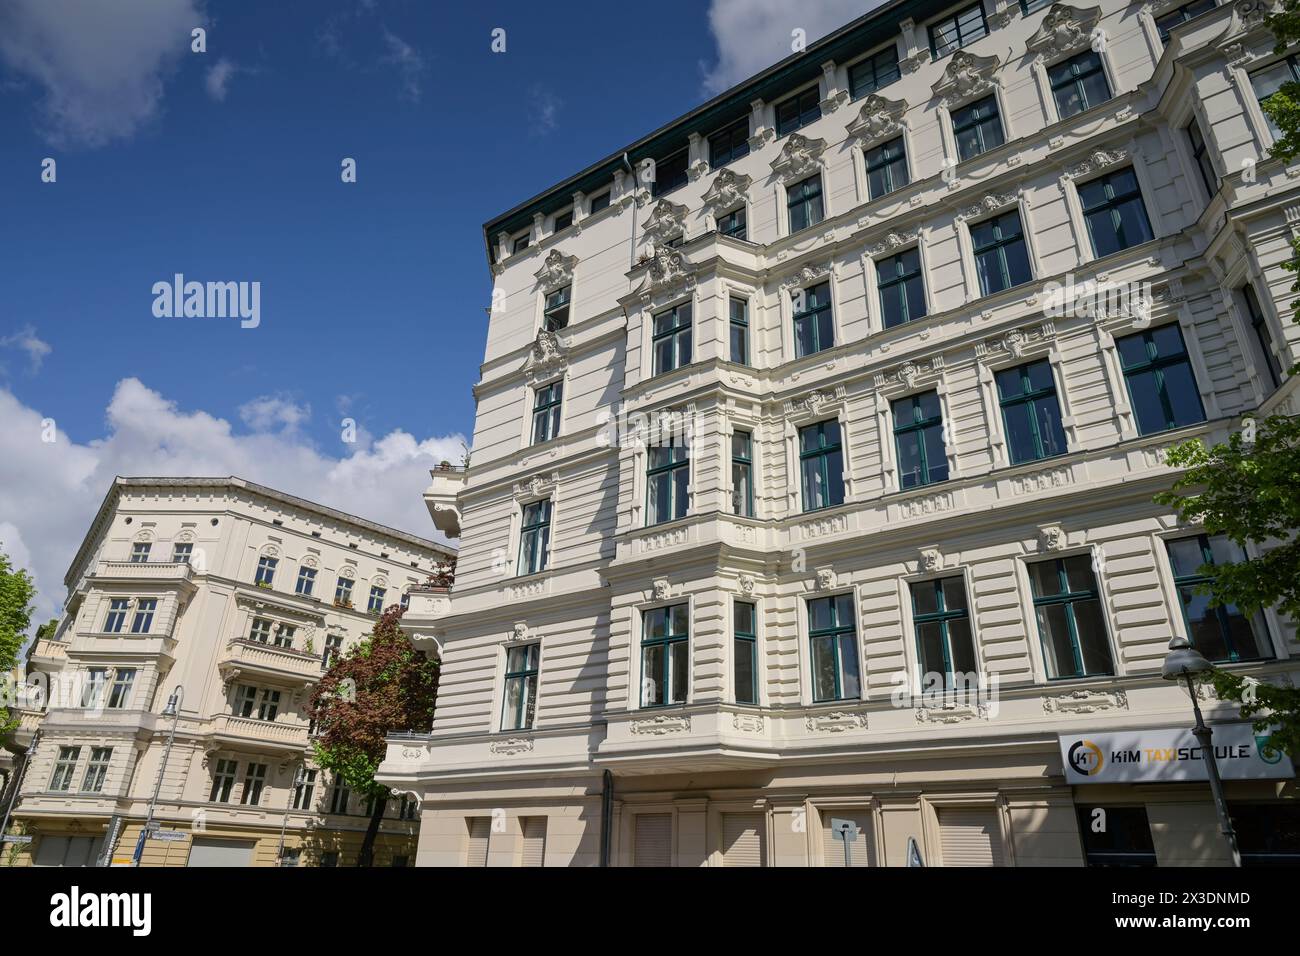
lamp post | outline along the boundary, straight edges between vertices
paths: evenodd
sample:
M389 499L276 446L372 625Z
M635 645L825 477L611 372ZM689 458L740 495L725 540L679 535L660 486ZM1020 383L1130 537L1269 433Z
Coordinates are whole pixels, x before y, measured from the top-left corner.
M1213 668L1209 661L1191 646L1187 638L1175 637L1169 643L1169 653L1163 662L1162 677L1170 681L1185 681L1192 702L1196 722L1192 732L1200 745L1219 821L1220 829L1229 846L1234 867L1242 867L1241 858L1223 790L1212 745L1212 731L1204 722L1195 687L1195 679L1211 672Z
M170 716L172 720L164 753L148 808L147 817L133 853L132 866L139 867L144 846L149 834L162 781L173 744L183 698L183 686L177 685L170 696L161 715L165 717Z
M298 790L305 784L305 763L299 763L293 779L282 822L276 860L276 867L283 867L284 846L287 826L290 811L293 807L293 803Z
M0 838L6 833L8 824L17 799L19 790L21 786L27 770L33 758L40 736L40 729L34 732L32 740L23 756L21 765L15 769L8 784L9 792L9 799L3 817L0 821Z

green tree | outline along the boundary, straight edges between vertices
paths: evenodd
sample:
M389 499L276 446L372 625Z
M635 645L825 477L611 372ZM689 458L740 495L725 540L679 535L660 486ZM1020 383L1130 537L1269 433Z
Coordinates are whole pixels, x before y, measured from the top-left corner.
M6 708L10 690L10 675L18 661L19 653L23 645L33 609L31 605L35 590L31 577L25 570L14 568L6 553L0 550L0 692L0 732L0 740L6 739L16 726L17 721Z
M375 773L386 752L386 736L394 731L427 731L432 724L440 666L414 647L399 625L403 609L396 605L386 610L374 626L372 633L332 664L315 689L308 706L308 715L316 721L318 736L312 747L316 765L340 778L349 789L372 800L372 811L358 860L358 866L373 866L374 846L390 791L375 781Z
M1208 447L1197 438L1171 448L1166 459L1171 466L1184 469L1169 491L1155 495L1155 502L1174 509L1183 521L1202 525L1209 535L1223 535L1243 549L1249 543L1266 546L1256 558L1237 563L1209 565L1200 568L1209 580L1197 590L1210 598L1211 606L1234 604L1248 615L1271 605L1293 620L1300 620L1300 447L1300 420L1287 416L1271 416L1258 422L1247 418L1244 431L1233 433L1227 441ZM1220 698L1240 702L1242 715L1254 720L1257 732L1274 725L1273 744L1294 757L1300 754L1300 690L1267 685L1217 668L1211 679Z
M1300 84L1293 81L1286 83L1261 103L1262 108L1278 129L1279 134L1269 152L1272 157L1286 162L1300 155ZM1284 0L1280 11L1269 15L1265 21L1276 41L1274 51L1280 55L1300 40L1300 0ZM1294 273L1300 273L1300 237L1293 241L1294 256L1286 264L1286 268ZM1300 321L1300 298L1291 303L1294 321ZM1292 286L1292 291L1300 292L1300 280Z

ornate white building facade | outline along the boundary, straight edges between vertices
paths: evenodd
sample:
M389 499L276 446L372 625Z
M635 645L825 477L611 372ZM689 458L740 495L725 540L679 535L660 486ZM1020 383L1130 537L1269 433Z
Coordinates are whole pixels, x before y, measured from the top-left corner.
M117 478L64 578L69 593L56 630L31 646L26 678L34 693L23 700L12 748L22 754L12 781L22 780L8 830L31 839L6 847L0 865L120 865L131 860L156 789L154 820L166 837L145 841L141 865L353 865L368 821L366 802L313 766L305 707L328 662L369 633L379 609L405 601L453 551L442 545L236 478ZM417 825L414 802L390 801L377 843L376 865L413 863ZM166 709L174 697L178 716L174 721Z
M1192 592L1201 565L1241 557L1151 502L1172 480L1165 449L1187 438L1221 439L1252 416L1296 409L1289 369L1300 346L1285 263L1300 219L1300 170L1267 157L1273 135L1258 102L1300 67L1273 52L1262 3L1065 4L896 0L485 225L494 289L470 470L436 472L426 498L436 525L465 539L452 596L416 600L405 623L444 663L432 733L392 739L382 778L421 799L420 865L843 865L845 820L852 864L968 864L1197 863L1227 859L1206 787L1149 766L1108 785L1069 745L1130 735L1125 748L1096 744L1107 766L1192 723L1189 698L1159 677L1170 638L1188 635L1209 658L1278 681L1297 671L1295 625L1274 615L1207 610ZM1227 782L1246 855L1268 854L1267 820L1295 817L1293 772L1286 760ZM1243 730L1231 705L1202 700L1223 741ZM1097 831L1098 808L1116 822Z

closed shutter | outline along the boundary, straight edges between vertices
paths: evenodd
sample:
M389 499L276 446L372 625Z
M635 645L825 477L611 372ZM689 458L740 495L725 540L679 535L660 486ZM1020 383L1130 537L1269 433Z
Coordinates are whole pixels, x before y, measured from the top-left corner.
M95 865L102 850L103 837L79 837L45 836L40 838L35 854L34 865L44 867L83 867Z
M760 867L764 865L764 851L765 821L763 813L724 813L723 818L723 861L725 866L752 867Z
M945 866L989 867L1003 865L1001 836L995 809L972 809L940 808L938 812L943 862Z
M466 865L470 867L486 867L491 824L491 819L486 817L469 818L469 834Z
M824 808L820 811L823 830L823 858L825 866L842 868L846 866L844 843L836 838L831 826L831 819L853 821L859 830L857 838L849 843L849 865L856 867L865 867L871 865L872 854L871 849L873 837L871 825L872 819L870 810L863 808Z
M638 814L635 819L634 852L634 867L671 867L671 853L672 821L671 814L662 814Z
M251 866L255 843L242 841L197 838L192 841L187 867L244 867Z
M544 865L544 854L547 824L547 817L528 817L523 819L523 845L521 861L521 865L525 867L540 867Z

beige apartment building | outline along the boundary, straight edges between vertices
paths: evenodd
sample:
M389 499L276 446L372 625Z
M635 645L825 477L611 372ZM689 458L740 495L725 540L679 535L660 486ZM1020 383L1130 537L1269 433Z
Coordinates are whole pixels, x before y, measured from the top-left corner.
M1300 357L1287 262L1300 218L1300 169L1268 158L1274 135L1259 102L1300 72L1300 57L1274 52L1261 1L1045 3L1040 0L894 0L485 224L494 285L470 470L436 470L426 497L435 526L465 538L452 595L415 595L405 625L444 662L432 732L392 738L380 779L422 798L418 865L1200 865L1229 859L1191 735L1191 700L1159 676L1171 637L1188 637L1207 658L1271 681L1300 677L1294 621L1209 607L1194 592L1203 565L1244 557L1151 501L1173 481L1165 450L1186 438L1220 439L1265 413L1298 411L1288 368ZM1294 767L1205 689L1201 692L1246 862L1300 860Z
M65 577L68 595L56 632L34 643L27 664L27 684L41 693L22 702L20 729L9 745L23 778L8 832L32 838L5 846L0 865L129 865L157 787L156 821L160 834L144 843L140 865L353 866L370 815L363 801L313 766L305 705L330 660L368 634L380 609L406 600L453 551L439 544L233 477L229 478L116 478ZM413 860L418 823L413 800L390 800L377 844L375 865L406 865Z

